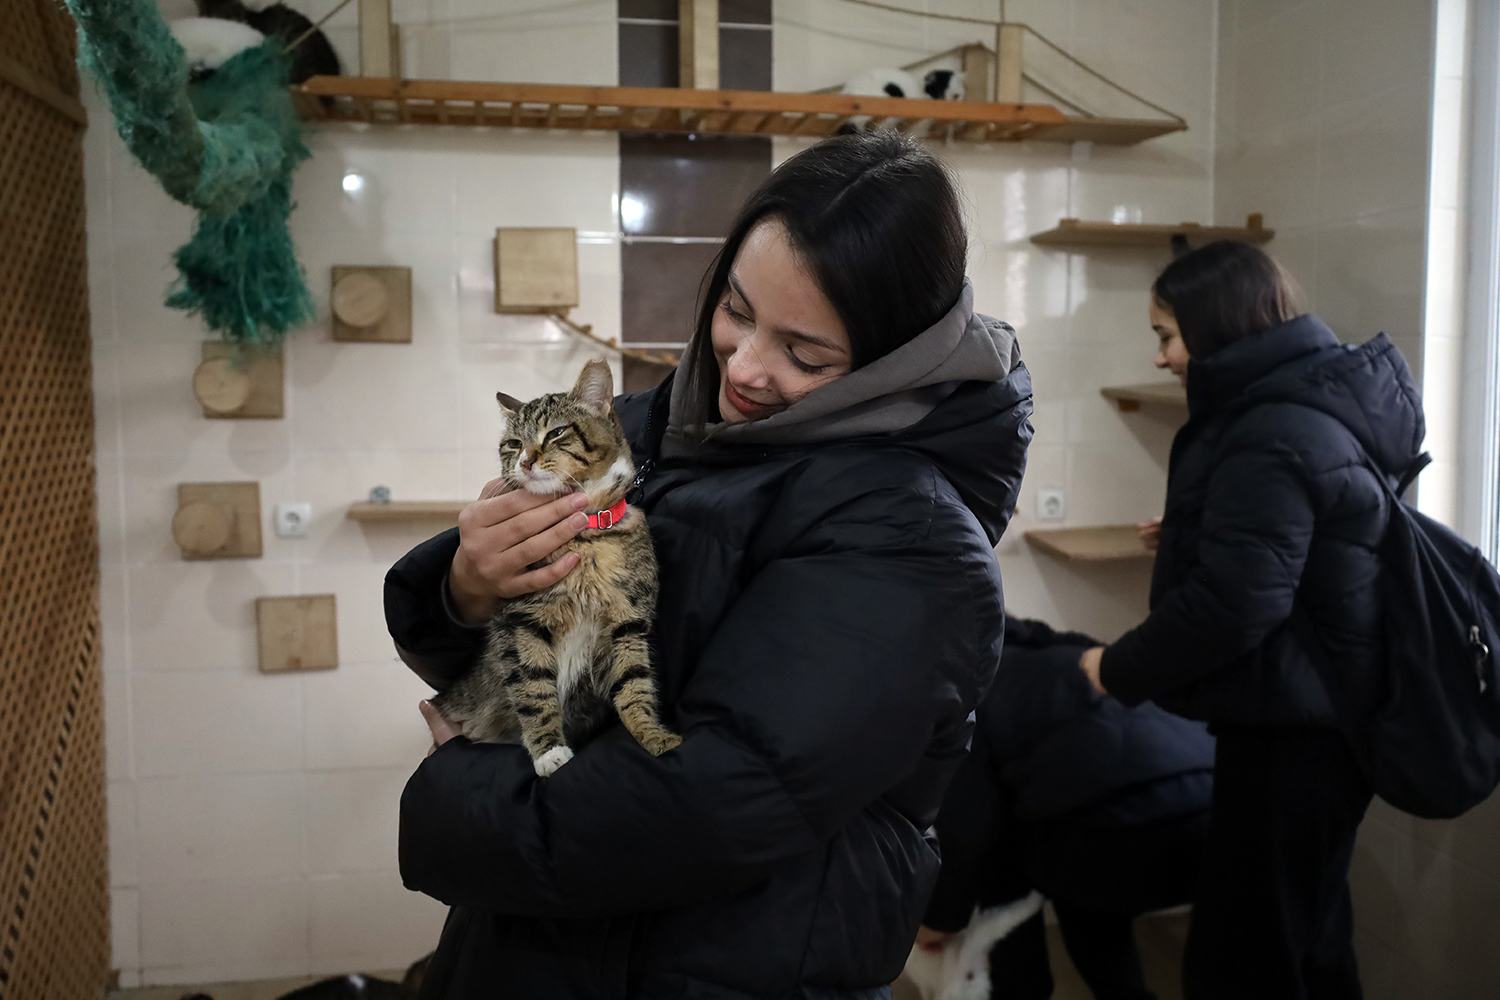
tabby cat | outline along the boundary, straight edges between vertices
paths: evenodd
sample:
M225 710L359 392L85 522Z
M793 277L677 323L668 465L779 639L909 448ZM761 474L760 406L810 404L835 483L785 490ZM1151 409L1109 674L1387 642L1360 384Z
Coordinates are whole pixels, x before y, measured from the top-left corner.
M647 751L656 756L679 745L680 739L659 721L647 639L657 595L657 568L644 513L624 504L636 473L619 419L612 409L612 374L604 362L590 361L569 393L545 395L527 404L497 393L505 423L500 449L503 477L510 486L546 496L577 490L589 496L590 526L543 561L550 562L572 551L580 556L579 564L556 585L506 602L490 622L486 653L469 673L433 700L445 716L476 742L522 742L540 776L548 776L573 757L573 749L618 719Z

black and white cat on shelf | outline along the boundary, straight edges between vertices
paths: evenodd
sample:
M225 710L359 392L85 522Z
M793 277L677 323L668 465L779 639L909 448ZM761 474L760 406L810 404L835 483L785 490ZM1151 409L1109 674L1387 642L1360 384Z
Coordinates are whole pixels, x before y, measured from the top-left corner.
M951 69L934 69L926 73L921 82L910 72L895 68L880 68L864 72L850 79L841 90L847 95L940 100L964 100L965 90L963 81L957 72ZM866 130L870 120L869 116L856 116L839 127L838 134L850 134Z
M289 48L291 57L290 82L296 85L315 75L340 75L342 71L338 56L326 36L303 14L281 2L267 4L262 0L195 0L199 16L175 19L169 23L174 35L187 52L188 63L195 74L202 75L213 71L238 52L261 43L265 37L277 37Z
M951 69L934 69L925 74L920 83L912 73L896 68L878 68L856 75L843 86L842 93L848 95L871 96L886 96L898 98L950 100L965 100L965 86L957 72Z

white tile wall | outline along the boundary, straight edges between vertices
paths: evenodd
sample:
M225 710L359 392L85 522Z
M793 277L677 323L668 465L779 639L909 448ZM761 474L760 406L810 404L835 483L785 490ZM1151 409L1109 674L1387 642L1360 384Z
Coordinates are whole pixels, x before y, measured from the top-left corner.
M121 971L120 986L129 988L142 985L139 933L139 890L133 887L113 887L111 891L111 921L112 967Z
M1347 341L1362 341L1384 330L1401 347L1420 380L1422 363L1422 316L1433 45L1432 0L1407 0L1382 6L1379 18L1351 0L1306 0L1270 5L1249 0L1220 0L1215 208L1226 221L1259 211L1278 234L1269 248L1299 279L1313 308Z
M299 877L276 880L231 880L154 882L140 886L139 909L141 975L146 983L174 984L284 977L306 973L310 969L308 903L310 882Z
M319 876L364 873L390 874L390 846L396 839L400 795L411 770L404 760L402 766L386 769L357 769L333 771L310 771L306 775L307 831L307 872Z
M297 877L305 873L306 814L303 773L287 770L262 773L229 775L215 774L190 777L141 780L137 787L141 883L156 885L179 881L270 880Z
M308 944L313 972L334 973L353 968L378 968L382 962L398 967L408 964L430 950L429 938L433 927L439 925L447 910L435 900L408 892L391 872L313 878L308 891ZM369 914L384 915L374 928Z

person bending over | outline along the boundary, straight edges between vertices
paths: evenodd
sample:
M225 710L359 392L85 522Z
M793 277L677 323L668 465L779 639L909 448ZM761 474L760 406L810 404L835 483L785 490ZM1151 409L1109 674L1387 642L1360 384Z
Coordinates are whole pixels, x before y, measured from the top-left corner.
M1202 724L1175 717L1148 703L1132 708L1095 691L1076 667L1081 653L1099 643L1084 634L1056 632L1042 622L1008 618L1000 670L980 706L971 752L950 785L935 825L942 852L942 871L918 937L918 946L940 947L950 933L963 929L975 908L989 909L1039 891L1052 902L1069 957L1097 1000L1149 1000L1153 995L1146 987L1133 933L1133 919L1139 914L1191 902L1197 880L1213 783L1214 741ZM1042 913L1036 915L990 949L990 974L993 1000L1045 1000L1053 991Z

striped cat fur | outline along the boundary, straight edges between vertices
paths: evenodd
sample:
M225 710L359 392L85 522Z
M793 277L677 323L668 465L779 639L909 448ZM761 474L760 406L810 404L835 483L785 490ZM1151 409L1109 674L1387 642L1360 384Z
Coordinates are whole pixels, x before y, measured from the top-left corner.
M586 529L543 561L549 563L573 551L581 561L564 579L544 590L505 602L489 623L487 649L475 668L432 701L475 742L521 742L528 751L539 775L547 777L573 757L573 750L619 719L642 747L657 756L682 742L660 722L648 638L657 596L657 567L644 513L632 506L613 528ZM606 510L626 495L635 477L629 446L612 406L613 380L607 364L594 360L585 365L573 389L524 403L498 393L504 421L500 451L503 477L511 487L542 495L584 492L592 512Z

